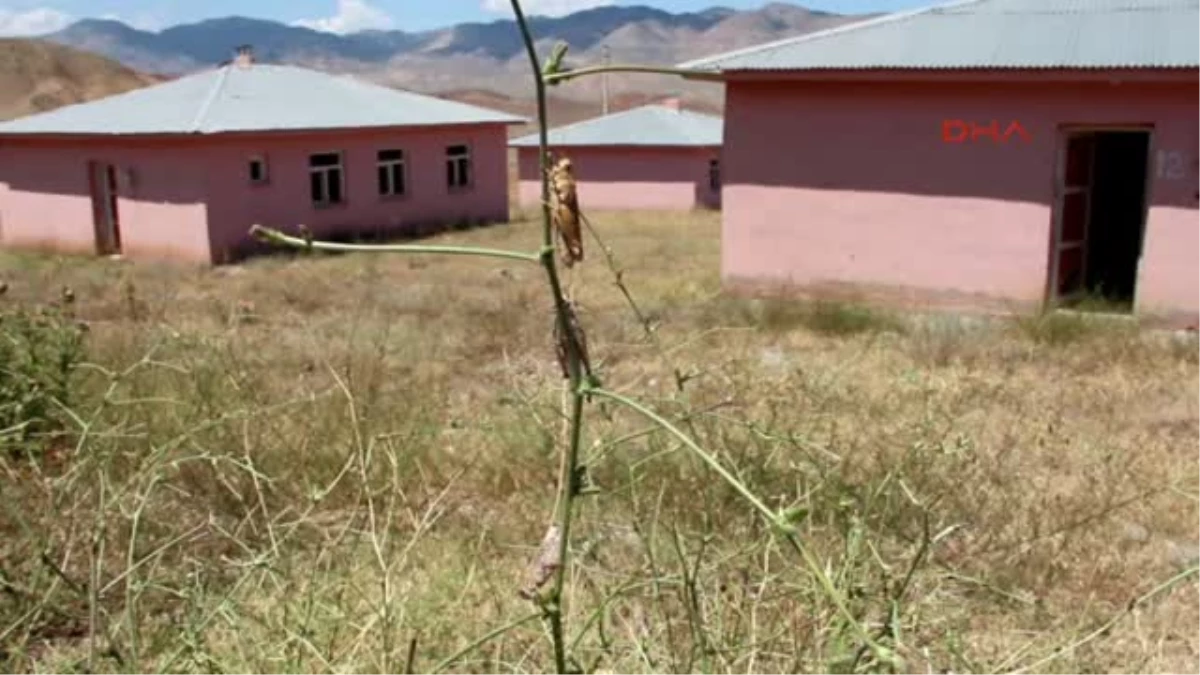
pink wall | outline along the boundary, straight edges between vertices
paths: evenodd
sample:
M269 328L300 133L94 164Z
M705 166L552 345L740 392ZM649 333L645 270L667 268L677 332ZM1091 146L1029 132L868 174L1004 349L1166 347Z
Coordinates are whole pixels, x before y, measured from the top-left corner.
M90 140L0 140L0 246L84 253L95 253L95 233L87 161L102 161L133 171L133 183L121 186L118 206L123 254L130 257L185 259L203 263L228 261L257 247L246 233L255 222L293 232L301 222L321 236L334 236L386 230L398 234L423 232L435 227L459 222L506 221L508 217L506 135L503 125L369 132L356 131L318 136L286 135L231 136L183 139L132 139L121 142ZM314 208L309 197L308 153L342 151L347 202L341 206ZM380 199L377 192L376 150L393 148L406 150L408 197ZM445 145L470 145L473 163L473 186L452 195L446 185ZM268 156L270 185L253 187L247 178L250 155Z
M731 282L782 282L815 287L849 284L912 295L958 296L970 303L1041 304L1047 285L1054 177L1059 124L1154 124L1152 159L1161 151L1182 151L1187 162L1183 178L1153 180L1138 294L1139 311L1198 312L1197 157L1198 89L1194 74L1190 82L1043 84L1013 81L984 84L912 82L730 82L727 91L722 275ZM1017 119L1031 135L1031 141L945 143L941 125L946 118L1007 124Z
M320 237L387 231L393 234L416 234L460 222L507 222L509 215L507 136L503 124L425 129L400 129L386 132L366 131L319 137L291 136L223 139L211 147L213 168L211 211L212 248L218 259L238 252L246 245L245 232L256 223L293 232L302 223ZM339 206L315 208L310 199L308 157L310 153L341 151L345 176L346 202ZM376 151L383 149L405 150L408 196L397 198L379 197L377 186ZM474 181L471 189L453 193L447 188L445 146L463 144L471 148ZM250 155L267 155L271 184L259 187L249 185L247 163Z
M41 143L5 143L0 146L0 184L8 187L0 192L0 246L77 253L95 253L95 230L87 162L101 161L132 169L131 181L119 187L118 209L123 253L131 257L165 258L204 260L208 253L205 204L206 186L204 167L198 163L178 161L180 155L154 143L127 147L101 143L74 143L56 141Z
M561 152L571 158L575 171L581 208L623 210L688 210L698 206L720 207L720 191L709 190L709 161L719 157L720 148L683 148L589 147L585 148L564 148ZM538 174L537 149L521 147L518 151L520 204L525 208L536 207L541 200L541 187Z

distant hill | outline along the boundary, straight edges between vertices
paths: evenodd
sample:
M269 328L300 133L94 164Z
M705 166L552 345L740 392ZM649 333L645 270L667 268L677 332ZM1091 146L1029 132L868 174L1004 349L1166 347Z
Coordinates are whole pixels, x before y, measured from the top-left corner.
M239 44L252 44L259 61L291 64L356 75L382 83L427 92L473 89L511 94L528 90L528 64L513 20L461 24L428 32L366 31L342 36L276 22L229 16L168 28L159 32L141 31L111 20L83 20L44 38L101 54L140 71L180 74L225 62ZM530 22L543 54L556 39L571 45L569 60L574 63L600 63L607 46L613 61L667 65L709 54L839 26L877 15L841 15L810 10L793 4L774 3L750 12L717 7L698 12L673 13L645 6L609 6L586 10L559 18L533 17ZM700 96L719 96L719 87L652 75L622 75L609 78L612 93L651 92L681 87ZM596 100L600 85L597 77L572 82L556 92L559 97Z
M0 119L6 120L136 89L161 81L159 77L138 72L115 61L87 52L40 40L16 39L0 39Z

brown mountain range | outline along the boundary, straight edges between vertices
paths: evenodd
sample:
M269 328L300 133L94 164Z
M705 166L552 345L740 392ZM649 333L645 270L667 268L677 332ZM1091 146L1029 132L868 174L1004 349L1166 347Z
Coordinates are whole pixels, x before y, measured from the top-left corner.
M142 31L111 20L84 20L40 40L0 40L0 117L9 118L121 92L223 63L238 44L253 44L258 61L291 64L354 75L380 83L517 113L530 118L535 115L528 62L512 20L462 24L426 32L374 31L337 35L270 21L231 17L175 26L158 32ZM700 56L830 28L871 16L831 14L777 2L749 12L717 7L700 12L672 13L646 6L608 6L556 18L534 17L531 23L543 55L558 40L571 46L567 61L569 66L610 62L669 65ZM627 109L665 95L681 96L687 108L716 113L722 106L723 87L669 76L614 74L607 77L610 112ZM603 78L589 76L550 90L548 110L553 127L601 114ZM529 126L513 130L514 135L531 131Z
M137 30L114 20L83 20L45 39L96 52L138 70L181 74L224 62L239 44L253 44L259 61L287 63L360 76L377 82L430 93L464 90L491 91L517 99L530 97L529 65L514 22L506 19L485 23L466 23L429 31L370 30L341 36L298 26L242 17L228 17L175 26L157 32ZM531 26L543 55L558 40L570 44L569 65L602 63L606 55L615 63L668 65L702 56L843 25L875 15L843 15L811 10L794 4L775 2L754 10L739 11L719 6L698 12L673 13L646 6L613 5L586 10L561 17L532 17ZM612 95L676 92L700 98L711 104L720 103L721 87L667 76L615 75L608 79ZM570 82L553 93L559 98L599 101L601 80L593 77Z

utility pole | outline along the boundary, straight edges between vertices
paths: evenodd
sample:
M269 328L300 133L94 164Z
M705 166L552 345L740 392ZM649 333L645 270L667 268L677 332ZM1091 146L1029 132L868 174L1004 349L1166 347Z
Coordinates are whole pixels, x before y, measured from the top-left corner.
M602 96L602 115L607 115L609 112L609 100L608 73L604 72L601 76ZM602 49L603 57L603 66L610 66L610 49L608 45L603 45Z

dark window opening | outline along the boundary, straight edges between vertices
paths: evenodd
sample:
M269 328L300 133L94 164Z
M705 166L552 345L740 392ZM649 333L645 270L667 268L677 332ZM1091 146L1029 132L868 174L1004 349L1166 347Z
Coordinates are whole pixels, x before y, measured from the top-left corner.
M267 168L265 159L256 157L249 160L249 178L251 183L256 184L261 184L267 182Z
M719 160L715 159L711 159L709 165L709 188L713 191L720 191L721 187L720 176L720 171Z
M378 189L380 196L403 196L406 192L404 152L400 150L382 150L377 153L378 164L377 169Z
M309 164L310 168L310 184L311 198L314 204L319 206L339 204L344 201L343 169L341 163L341 155L337 153L325 153L310 156Z
M446 153L447 157L447 184L452 189L462 189L469 188L471 184L471 161L469 149L466 145L455 145L447 147Z
M323 203L326 199L326 194L325 183L322 174L314 172L310 175L311 181L311 197L313 202L318 203Z

